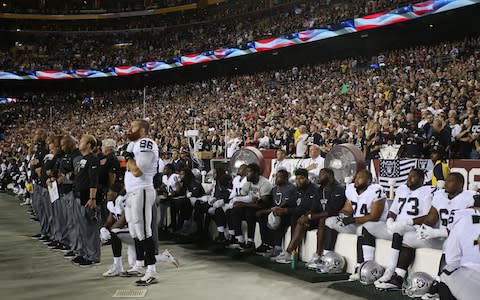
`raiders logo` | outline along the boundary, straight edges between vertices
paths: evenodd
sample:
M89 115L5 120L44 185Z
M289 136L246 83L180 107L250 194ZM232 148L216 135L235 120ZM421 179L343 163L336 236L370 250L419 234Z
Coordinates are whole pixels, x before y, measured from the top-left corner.
M297 206L300 206L302 199L300 198L298 198L296 202Z
M417 159L417 168L424 170L426 170L428 166L428 160L423 159L419 159L418 161Z
M386 177L389 177L394 175L395 165L395 161L391 160L393 161L384 161L383 167L384 167L386 173Z

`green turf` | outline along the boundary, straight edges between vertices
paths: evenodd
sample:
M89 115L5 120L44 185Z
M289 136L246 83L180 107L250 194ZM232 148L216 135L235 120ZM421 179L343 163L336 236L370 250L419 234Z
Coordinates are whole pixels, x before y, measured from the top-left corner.
M396 300L411 299L408 297L402 295L401 291L380 291L376 289L373 285L364 285L357 281L358 282L339 282L333 283L328 287L330 288L344 292L348 294L354 295L359 297L363 297L368 299L383 300L381 299L390 300Z

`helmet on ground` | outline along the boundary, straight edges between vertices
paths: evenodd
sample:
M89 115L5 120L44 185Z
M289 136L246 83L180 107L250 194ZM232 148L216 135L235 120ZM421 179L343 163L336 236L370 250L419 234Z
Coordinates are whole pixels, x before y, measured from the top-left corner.
M433 277L428 274L424 272L415 272L409 276L407 280L403 284L402 289L402 293L410 297L410 298L414 298L421 297L428 292L434 281Z
M337 253L331 251L321 256L320 259L319 265L317 268L317 272L322 273L334 274L337 273L342 273L345 271L345 267L346 263L344 257Z
M378 279L382 276L385 270L384 267L383 267L374 261L366 261L360 265L358 271L361 283L367 285L372 284Z

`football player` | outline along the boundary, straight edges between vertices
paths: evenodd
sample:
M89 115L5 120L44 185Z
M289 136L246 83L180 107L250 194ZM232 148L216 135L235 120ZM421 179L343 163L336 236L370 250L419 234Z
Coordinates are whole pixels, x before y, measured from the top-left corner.
M437 190L433 195L431 207L422 225L418 228L416 232L410 231L404 234L402 246L400 250L398 262L395 272L388 281L380 284L376 287L383 289L397 289L401 288L408 268L414 260L415 252L415 248L427 248L442 249L445 239L448 235L447 227L449 223L453 222L454 211L460 209L464 209L473 205L473 197L474 193L471 191L463 191L464 179L462 175L454 172L449 175L445 183L445 190ZM441 270L444 264L444 257L443 255L439 270ZM433 228L430 226L435 226L440 221L439 228Z
M375 244L375 239L378 238L388 240L392 240L391 249L390 262L385 272L382 277L375 281L375 285L388 281L395 271L403 239L403 235L407 232L416 232L414 224L422 224L430 209L433 189L430 185L424 187L424 171L420 169L413 169L409 172L406 184L399 186L396 191L395 197L389 211L386 223L382 222L369 222L365 223L362 231L363 239L363 244L362 248L365 261L374 260Z
M450 228L449 236L445 242L444 246L446 265L440 276L440 281L449 288L447 289L439 287L438 291L441 299L450 299L454 296L456 299L469 300L478 299L477 291L480 284L480 195L474 195L474 206L468 209L456 211L453 224Z
M156 192L153 186L153 178L157 171L158 161L158 147L154 141L147 137L149 130L149 123L144 120L136 120L131 123L131 127L128 133L128 137L131 141L124 156L127 161L127 170L125 175L126 205L125 210L126 220L129 225L129 230L131 235L136 241L135 245L137 258L145 257L145 264L147 268L144 276L136 282L139 285L148 285L155 282L157 274L155 266L155 248L152 236L152 208L155 202Z
M361 169L355 176L354 183L347 185L345 192L347 201L340 212L345 216L334 216L327 218L325 222L324 255L334 250L336 240L338 233L357 233L357 264L354 274L350 275L350 280L359 280L358 267L364 260L362 248L363 243L362 230L364 224L368 222L374 222L386 220L388 208L385 204L386 200L383 188L378 184L372 184L372 174L367 169Z
M177 225L176 220L176 210L174 200L178 192L180 192L181 187L180 183L181 179L178 174L174 173L175 169L173 164L169 163L170 164L165 165L162 178L162 183L159 190L160 196L160 207L161 215L160 222L161 226L168 225L163 223L166 222L167 205L171 205L170 215L171 213L171 221L170 228L176 229Z
M232 223L234 227L235 235L236 239L244 252L253 252L255 249L254 238L256 222L256 211L259 209L263 209L271 207L271 195L272 185L265 177L261 176L260 169L258 165L252 163L247 166L247 182L243 185L240 196L234 197L230 203L233 202L232 219ZM241 228L241 224L244 219L247 221L248 231L248 238L246 243L245 243Z
M126 197L123 191L123 185L119 183L114 183L107 194L107 206L109 213L106 221L104 225L100 230L100 235L103 242L111 240L112 249L114 262L110 267L103 275L105 277L126 276L124 277L135 276L143 276L142 270L143 272L144 261L137 260L134 241L130 235L124 214ZM167 249L160 255L155 255L156 261L169 262L178 268L179 262ZM122 251L122 242L128 245L128 262L131 268L126 272L124 272L122 259L121 255ZM152 225L156 226L153 221Z

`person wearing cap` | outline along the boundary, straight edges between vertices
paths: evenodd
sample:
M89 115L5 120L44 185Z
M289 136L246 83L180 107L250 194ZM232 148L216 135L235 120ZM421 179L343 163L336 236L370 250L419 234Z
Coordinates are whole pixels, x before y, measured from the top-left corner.
M445 181L450 173L450 169L447 164L445 160L446 156L444 147L440 145L434 145L431 151L431 159L434 165L432 173L431 180L428 184L430 184L434 187L437 187L437 181Z

